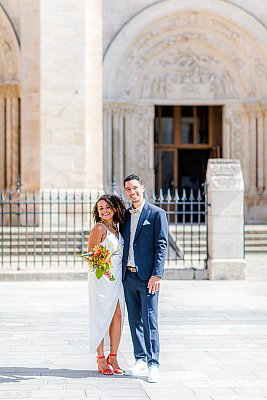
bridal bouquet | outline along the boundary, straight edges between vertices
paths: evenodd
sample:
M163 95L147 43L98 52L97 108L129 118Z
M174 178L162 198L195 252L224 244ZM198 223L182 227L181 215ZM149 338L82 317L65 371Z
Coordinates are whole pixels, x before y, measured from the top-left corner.
M104 274L104 272L109 271L112 269L111 265L111 261L110 259L112 254L106 247L106 246L100 244L93 247L90 252L82 254L81 255L82 258L86 259L88 264L90 268L95 274L97 278L98 279L102 278ZM113 274L109 280L114 282L116 278Z

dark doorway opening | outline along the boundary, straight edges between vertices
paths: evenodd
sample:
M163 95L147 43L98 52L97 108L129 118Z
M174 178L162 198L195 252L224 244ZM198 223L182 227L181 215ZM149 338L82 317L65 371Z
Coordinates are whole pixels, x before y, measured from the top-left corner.
M178 178L178 191L185 189L188 196L191 189L196 193L201 186L205 181L206 169L208 160L210 157L210 149L205 149L201 150L179 149L178 152L178 169L179 173Z
M155 106L154 135L154 157L155 179L155 192L157 196L162 188L164 195L169 189L172 195L177 188L180 196L183 189L197 191L202 188L205 181L207 163L209 158L220 158L222 155L222 106L216 106L204 105L202 106Z

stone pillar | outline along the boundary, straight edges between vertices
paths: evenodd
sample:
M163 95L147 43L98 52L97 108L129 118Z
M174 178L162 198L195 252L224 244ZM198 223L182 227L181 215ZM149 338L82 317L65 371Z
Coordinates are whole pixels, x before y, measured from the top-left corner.
M208 162L207 174L208 194L208 201L210 205L208 213L208 270L210 279L245 279L244 240L244 185L241 168L239 160L213 159Z
M12 128L11 107L11 97L7 97L6 100L6 113L5 117L6 125L6 173L6 184L8 188L12 188Z
M232 116L231 109L232 108L227 105L226 104L223 108L223 124L222 143L222 154L223 158L230 158L231 148L231 130L232 126L231 121Z
M85 110L85 129L84 133L85 137L85 169L86 173L85 178L85 187L91 189L103 190L103 160L104 156L103 149L103 105L102 82L103 67L102 63L103 58L102 29L102 0L84 0L85 10L85 66L84 70ZM75 3L71 2L75 6Z
M5 186L6 182L5 181L5 167L6 169L5 160L5 142L6 138L5 129L5 101L4 96L0 96L0 190L2 190Z
M125 168L125 174L135 173L141 177L149 197L153 191L154 193L154 105L132 105L127 111L125 125L125 145L126 149Z
M21 126L21 179L23 189L34 190L40 188L40 42L40 2L35 0L25 0L21 9L21 113L22 117Z
M104 139L103 148L105 156L103 162L104 160L104 188L107 192L111 192L113 179L113 151L112 147L113 125L113 116L112 109L108 106L104 105Z
M245 186L247 188L249 187L250 175L250 166L249 161L250 157L249 148L249 125L248 116L245 110L244 104L228 104L224 106L223 111L223 158L230 159L239 159L241 163Z
M263 107L263 188L267 193L267 105L266 103Z
M20 123L19 118L19 87L15 84L7 84L0 87L0 147L0 189L6 188L11 189L15 189L20 173L20 134L19 127Z
M153 163L154 143L153 131L154 121L154 107L150 105L141 105L122 103L111 103L107 102L105 105L104 118L104 146L105 158L104 160L105 190L110 191L112 187L112 183L115 182L117 191L122 187L123 178L127 175L133 173L139 175L142 179L149 195L154 191L154 167Z
M12 137L12 177L11 175L12 186L15 186L18 180L18 178L20 174L20 138L19 123L20 125L19 116L19 100L18 96L13 96L11 99L11 115Z
M257 166L257 156L256 158L257 150L256 136L257 128L257 106L252 105L248 105L247 110L248 115L249 119L249 141L248 145L249 153L249 159L248 161L250 174L249 177L249 192L252 192L253 196L255 194L257 186L256 182Z
M259 193L262 193L264 190L264 133L263 116L263 112L261 107L259 107L257 111L257 135L258 133L257 142L257 188Z

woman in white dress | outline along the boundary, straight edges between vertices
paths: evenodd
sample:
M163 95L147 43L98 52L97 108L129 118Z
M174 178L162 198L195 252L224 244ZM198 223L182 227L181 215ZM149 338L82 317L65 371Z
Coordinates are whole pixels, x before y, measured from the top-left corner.
M89 272L89 347L90 354L97 352L97 359L98 371L104 375L123 374L123 370L119 367L117 359L117 353L121 335L124 316L124 294L122 282L122 269L123 239L118 229L118 225L124 223L125 213L125 206L122 200L116 195L102 195L97 201L93 210L93 216L96 223L91 231L88 243L88 252L97 244L105 245L112 254L111 259L112 271L105 272L105 275L101 279L97 279L95 273ZM104 350L108 346L110 346L109 355L105 359ZM112 274L116 277L115 281L110 281Z

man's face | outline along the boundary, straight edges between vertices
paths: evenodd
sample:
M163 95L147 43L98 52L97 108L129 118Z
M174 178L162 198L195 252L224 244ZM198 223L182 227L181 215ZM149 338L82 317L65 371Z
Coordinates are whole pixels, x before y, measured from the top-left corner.
M127 196L131 201L133 205L135 205L137 208L143 202L144 198L143 193L144 195L144 187L139 181L135 180L131 180L126 182L125 183L124 188Z

